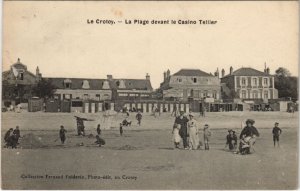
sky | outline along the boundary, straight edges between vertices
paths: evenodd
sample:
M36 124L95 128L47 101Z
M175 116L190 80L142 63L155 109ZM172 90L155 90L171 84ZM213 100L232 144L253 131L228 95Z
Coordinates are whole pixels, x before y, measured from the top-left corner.
M2 70L6 70L20 58L22 63L26 65L31 72L35 72L37 65L44 77L106 78L106 74L111 74L115 78L130 78L135 79L144 78L149 73L153 87L158 88L163 79L163 72L170 69L172 75L182 68L200 69L208 73L214 73L217 68L226 70L224 74L228 74L230 66L235 70L241 67L251 67L263 71L265 62L273 74L278 67L286 67L293 75L298 76L298 56L299 52L298 41L299 32L298 23L298 1L281 2L277 1L262 2L258 1L242 2L231 1L227 2L172 2L128 2L64 1L60 2L56 1L3 1L3 49ZM210 25L135 25L124 24L125 19L130 20L136 19L151 20L216 20L218 24ZM123 22L113 25L87 24L87 19L110 19Z

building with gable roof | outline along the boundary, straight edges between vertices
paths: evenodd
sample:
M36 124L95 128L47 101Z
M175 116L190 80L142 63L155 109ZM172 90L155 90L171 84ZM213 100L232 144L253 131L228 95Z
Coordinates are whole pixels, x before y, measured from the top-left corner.
M29 99L31 97L32 93L32 87L36 85L41 79L42 75L39 70L39 67L36 68L36 75L31 72L27 70L27 66L21 62L19 57L17 61L15 64L11 65L10 70L9 70L2 72L2 82L3 92L2 96L3 100L9 100L16 99L17 102L25 101Z
M225 75L224 68L222 71L221 84L222 82L222 91L226 96L230 96L229 93L233 91L235 95L230 97L235 98L239 98L245 101L255 101L273 99L278 99L278 92L275 88L274 81L274 76L270 74L270 68L265 68L264 72L259 71L250 67L243 67L238 69L234 71L232 67L230 67L230 71L228 75Z
M160 90L162 93L164 99L169 100L187 101L188 99L199 100L206 98L214 98L214 100L220 100L220 79L217 77L205 72L198 69L182 69L172 75L170 74L170 70L164 73L164 81L160 85Z
M69 100L74 99L87 100L102 101L111 100L112 98L112 92L108 80L104 79L98 79L76 78L45 78L45 80L50 80L51 84L55 86L56 90L54 95L56 99L61 100Z
M108 79L110 83L110 86L113 92L113 99L116 100L136 100L136 101L140 100L144 100L151 99L151 95L153 91L153 89L151 83L149 74L146 74L146 78L144 79L125 79L123 78L119 79L115 79L111 76L113 75L108 75Z

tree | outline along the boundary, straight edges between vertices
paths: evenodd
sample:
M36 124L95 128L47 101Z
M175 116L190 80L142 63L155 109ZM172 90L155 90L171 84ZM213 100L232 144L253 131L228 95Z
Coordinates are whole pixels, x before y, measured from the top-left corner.
M39 81L37 85L33 88L33 94L38 97L43 98L48 98L53 97L56 87L51 83L51 80L49 80L43 79Z
M274 74L278 77L282 76L283 77L287 77L291 76L291 72L290 74L289 70L285 69L287 68L280 67L274 72L277 74Z
M278 96L279 98L290 97L293 99L298 99L298 78L296 77L291 76L291 73L285 68L281 67L276 70L275 79L275 87L278 91Z

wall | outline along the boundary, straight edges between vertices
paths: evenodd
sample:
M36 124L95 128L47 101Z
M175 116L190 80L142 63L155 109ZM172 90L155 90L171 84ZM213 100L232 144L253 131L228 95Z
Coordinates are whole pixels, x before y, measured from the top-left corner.
M70 98L74 99L78 97L80 99L85 99L84 94L88 94L89 96L88 100L89 99L94 100L98 100L98 97L97 99L96 94L100 94L100 101L109 100L113 99L112 98L112 91L110 90L85 90L77 89L79 90L65 89L57 89L55 92L55 94L59 94L62 101L63 97L63 94L70 94L73 96ZM105 97L105 95L106 93L107 97Z

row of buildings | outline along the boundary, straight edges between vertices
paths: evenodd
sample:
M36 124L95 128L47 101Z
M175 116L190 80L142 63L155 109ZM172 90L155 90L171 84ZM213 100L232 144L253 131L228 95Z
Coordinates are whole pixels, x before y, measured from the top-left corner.
M236 70L230 67L228 75L223 68L220 75L218 68L215 74L207 73L199 69L182 69L172 75L170 69L163 73L163 81L158 89L154 90L151 84L150 75L147 73L144 79L116 79L111 75L107 75L107 78L103 79L75 78L59 78L43 77L37 66L35 74L27 70L27 66L21 63L20 58L16 63L11 66L10 70L2 72L3 96L3 100L9 100L13 95L21 100L26 100L32 97L32 88L42 79L51 83L55 89L53 99L57 100L82 101L113 102L116 108L122 108L126 103L137 102L165 101L170 102L204 102L216 103L233 102L237 99L241 102L252 104L266 103L270 100L278 99L278 93L274 85L274 76L270 74L269 67L262 72L252 68L247 68L243 67ZM9 90L14 89L14 91Z

